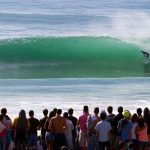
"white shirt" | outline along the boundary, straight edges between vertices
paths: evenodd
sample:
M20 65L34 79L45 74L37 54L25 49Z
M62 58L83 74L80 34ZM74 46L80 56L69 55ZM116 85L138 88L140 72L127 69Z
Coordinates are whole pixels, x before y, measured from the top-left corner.
M66 125L67 127L65 131L65 136L67 136L71 135L72 137L72 130L74 129L72 121L68 119L66 119Z

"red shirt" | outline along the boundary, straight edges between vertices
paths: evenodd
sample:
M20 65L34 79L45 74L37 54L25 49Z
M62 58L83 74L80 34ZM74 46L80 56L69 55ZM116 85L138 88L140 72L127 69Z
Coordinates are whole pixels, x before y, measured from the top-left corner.
M87 118L89 114L90 113L85 113L79 117L79 119L78 123L80 128L80 132L83 133L87 133Z

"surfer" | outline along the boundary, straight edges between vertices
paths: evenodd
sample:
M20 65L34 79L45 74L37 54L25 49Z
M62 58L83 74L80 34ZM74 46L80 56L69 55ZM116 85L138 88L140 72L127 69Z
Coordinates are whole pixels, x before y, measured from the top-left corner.
M149 53L142 50L141 51L143 54L145 58L149 58L150 53L149 55Z

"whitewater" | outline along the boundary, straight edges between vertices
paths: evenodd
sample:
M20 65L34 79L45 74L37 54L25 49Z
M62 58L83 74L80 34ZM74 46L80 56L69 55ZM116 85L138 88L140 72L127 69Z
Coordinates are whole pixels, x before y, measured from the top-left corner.
M42 109L47 108L50 110L54 107L62 108L66 111L70 107L74 107L76 116L82 112L82 106L85 104L89 105L91 111L96 105L103 109L112 104L115 109L120 105L134 112L137 107L149 107L150 94L149 93L150 86L149 82L150 70L150 63L149 59L145 58L141 51L150 52L150 4L148 0L132 0L134 1L126 0L111 1L99 0L88 1L86 0L81 1L75 0L36 0L38 1L28 0L23 1L19 0L1 0L0 3L0 90L0 101L1 107L7 107L9 113L12 117L18 113L21 108L28 110L33 109L35 110L37 117L41 117Z

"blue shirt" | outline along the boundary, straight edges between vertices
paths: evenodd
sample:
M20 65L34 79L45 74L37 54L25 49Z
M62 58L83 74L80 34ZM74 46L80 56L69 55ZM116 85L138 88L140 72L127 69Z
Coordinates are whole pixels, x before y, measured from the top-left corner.
M105 142L109 141L109 133L111 129L111 126L109 122L103 120L101 121L98 123L97 123L96 127L96 131L99 132L99 141L101 142Z
M128 124L127 122L121 130L120 134L120 138L125 141L129 141L130 139L130 132L132 128L132 124L133 125L131 121L128 121ZM122 120L120 120L119 123L120 124Z

